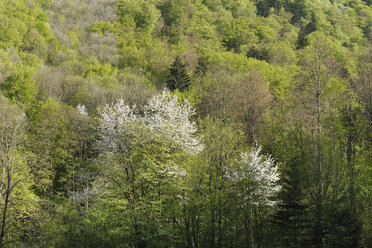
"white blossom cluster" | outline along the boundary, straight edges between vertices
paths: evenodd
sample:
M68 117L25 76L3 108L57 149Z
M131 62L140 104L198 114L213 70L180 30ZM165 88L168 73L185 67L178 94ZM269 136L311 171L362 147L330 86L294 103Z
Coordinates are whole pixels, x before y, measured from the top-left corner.
M153 97L144 108L144 114L145 112L144 120L151 131L152 130L160 138L168 140L172 144L183 149L188 153L193 154L199 153L203 148L200 138L195 138L194 135L197 130L194 122L190 122L190 117L196 113L188 101L181 105L178 102L177 96L172 96L168 90L164 90L161 95Z
M200 138L195 137L196 127L194 122L190 121L191 116L194 114L194 110L188 102L179 105L177 96L172 96L168 90L164 90L161 95L152 97L143 110L144 114L140 115L135 107L131 107L125 104L121 98L117 103L110 105L106 105L104 109L99 111L100 117L98 121L98 146L100 150L115 153L126 147L128 141L124 139L124 134L130 132L135 132L135 127L140 125L149 130L149 133L153 134L169 143L173 146L181 149L190 154L196 154L202 150L203 146Z
M78 104L76 107L76 109L80 115L87 116L88 116L88 113L87 113L85 105Z
M125 127L132 123L137 121L138 119L136 112L136 107L130 107L126 105L122 99L120 99L114 104L107 104L103 110L98 110L100 117L98 120L98 146L99 150L112 153L116 153L120 151L126 147L126 142L123 138Z
M235 181L248 181L252 182L246 186L250 188L245 191L250 192L248 196L250 198L257 204L259 203L262 204L273 205L275 202L270 199L273 196L280 191L281 187L278 183L280 178L279 177L278 167L274 164L274 160L269 156L260 155L262 148L258 146L249 153L242 153L238 162L240 166L239 172L235 172L230 175L229 179Z

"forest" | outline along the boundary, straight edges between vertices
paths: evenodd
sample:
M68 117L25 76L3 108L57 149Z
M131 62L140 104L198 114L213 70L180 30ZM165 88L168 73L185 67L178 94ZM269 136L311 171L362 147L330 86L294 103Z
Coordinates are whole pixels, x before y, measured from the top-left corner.
M372 247L372 0L0 0L0 248L16 247L95 248L113 247L134 248L291 248L310 247L321 248Z

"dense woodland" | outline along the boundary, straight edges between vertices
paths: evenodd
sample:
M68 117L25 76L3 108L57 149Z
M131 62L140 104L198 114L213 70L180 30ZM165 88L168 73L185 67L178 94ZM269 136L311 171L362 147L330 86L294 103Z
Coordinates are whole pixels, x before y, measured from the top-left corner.
M129 247L142 248L159 247L230 248L249 247L372 247L372 0L0 0L0 247Z

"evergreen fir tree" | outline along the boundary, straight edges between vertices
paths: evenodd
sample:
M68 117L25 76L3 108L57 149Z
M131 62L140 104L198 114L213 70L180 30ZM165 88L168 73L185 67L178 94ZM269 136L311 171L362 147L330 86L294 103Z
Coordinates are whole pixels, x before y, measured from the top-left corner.
M278 230L282 230L282 233L279 233L280 241L282 247L303 247L304 243L306 243L305 239L306 225L306 207L303 203L304 195L302 191L300 170L298 161L294 161L286 165L282 173L282 180L281 178L282 189L279 195L279 199L280 203L278 205L279 208L274 217L274 222L279 226Z
M187 72L186 69L186 64L182 62L180 57L178 56L177 56L174 61L169 70L170 74L168 80L166 81L167 87L169 90L173 91L176 89L183 91L187 89L190 85L190 77Z

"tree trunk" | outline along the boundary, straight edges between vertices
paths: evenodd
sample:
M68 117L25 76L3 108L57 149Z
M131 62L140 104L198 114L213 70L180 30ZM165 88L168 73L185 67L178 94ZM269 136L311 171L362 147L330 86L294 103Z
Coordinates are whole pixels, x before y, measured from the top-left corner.
M7 186L6 194L5 198L4 207L3 213L1 230L0 237L0 248L4 247L3 246L3 242L5 233L5 229L6 221L7 217L6 217L9 201L9 196L11 192L11 176L9 168L8 167L7 174L8 179Z

